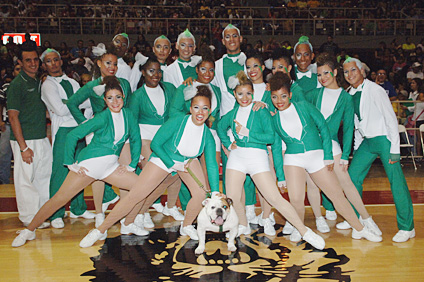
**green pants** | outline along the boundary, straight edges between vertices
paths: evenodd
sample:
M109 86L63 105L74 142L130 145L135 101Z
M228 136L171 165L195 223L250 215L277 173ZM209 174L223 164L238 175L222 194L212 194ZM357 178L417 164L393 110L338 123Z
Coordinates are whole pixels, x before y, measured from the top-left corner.
M348 170L351 179L362 197L363 186L363 182L371 167L374 160L379 156L381 160L390 183L392 193L397 213L397 221L398 229L401 230L411 231L414 227L413 216L413 208L410 193L399 161L391 165L389 161L391 157L390 150L390 141L384 136L379 136L372 138L365 138L356 152Z
M245 205L255 205L257 201L256 200L256 188L250 176L251 175L246 175L246 179L244 184L245 196ZM226 166L228 159L223 150L222 149L221 153L222 171L223 193L226 194L225 179Z
M335 211L334 205L332 203L329 199L325 194L321 192L320 195L321 193L322 199L322 204L325 209L326 210L331 211Z
M64 150L66 139L68 133L76 127L60 127L58 131L55 136L55 139L53 147L53 153L52 172L50 180L50 184L49 188L50 192L50 198L52 198L60 188L67 176L69 171L67 167L63 165L64 161ZM87 209L87 207L84 199L84 195L83 190L72 199L70 208L72 213L76 215L80 215L84 213ZM63 218L65 213L65 207L63 207L58 210L51 216L50 220L53 220L57 218ZM85 147L85 142L80 140L77 144L76 155Z

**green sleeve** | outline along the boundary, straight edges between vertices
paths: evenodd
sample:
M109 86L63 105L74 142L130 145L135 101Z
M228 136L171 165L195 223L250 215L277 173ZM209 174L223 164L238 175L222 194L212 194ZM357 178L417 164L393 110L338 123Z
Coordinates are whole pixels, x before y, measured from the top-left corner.
M256 121L256 122L261 123L260 125L262 130L260 131L250 131L249 134L248 138L248 142L251 142L261 144L272 144L274 141L274 132L272 128L271 120L271 116L268 111L267 109L262 109L257 112Z
M227 130L231 127L231 125L233 114L233 110L229 112L221 118L217 125L217 133L223 145L224 145L228 150L231 144L231 141L227 134Z
M171 118L160 127L156 134L151 143L151 148L154 153L159 157L168 168L170 168L174 165L174 161L167 152L164 146L168 140L172 138L175 132L180 128L181 122L181 118Z
M86 119L82 113L79 109L79 105L83 103L86 99L90 98L90 96L92 92L92 87L89 85L91 84L87 84L81 88L73 95L72 95L68 101L67 106L72 115L77 122L79 124L80 124L86 120Z
M324 160L333 160L332 147L332 141L329 129L327 124L323 116L319 110L314 106L311 104L307 102L303 103L305 107L306 111L310 116L315 123L320 133L322 141L324 153Z
M139 88L132 94L128 101L128 107L131 111L133 116L137 121L139 120L141 103L142 89L144 88Z
M124 102L124 106L128 108L129 106L129 102L131 99L132 93L131 88L129 83L126 79L122 78L119 78L120 84L122 88L124 95L125 93Z
M292 96L291 100L292 102L296 102L305 101L306 99L304 93L304 92L300 86L296 83L293 83L293 84L290 90L292 92Z
M179 115L186 115L187 113L185 110L185 103L183 90L184 90L186 86L182 85L176 89L176 90L175 94L172 99L169 112L169 116L172 117Z
M346 97L346 102L344 106L343 119L343 147L341 159L348 160L351 151L353 139L354 129L354 107L352 97L348 94L344 96Z
M317 104L317 98L319 93L319 89L315 89L313 90L312 90L306 93L305 98L306 101L310 103L316 107L317 107L316 102Z
M274 165L274 167L278 181L284 181L285 177L283 167L282 146L282 140L279 135L275 131L274 134L274 142L271 147Z
M127 111L128 115L129 127L129 139L131 155L131 162L129 166L135 169L136 168L140 158L141 152L141 148L142 144L140 132L139 127L137 120L134 116L131 111Z
M14 110L21 111L21 97L22 91L20 91L18 86L17 84L12 82L8 89L7 90L7 101L6 99L7 106L7 110Z
M105 126L104 117L104 113L97 115L91 119L81 124L67 134L64 151L64 165L71 165L75 163L75 150L78 140L82 139L89 133L97 131Z
M208 130L205 126L205 130L207 130L206 135L205 145L204 152L207 170L208 177L212 193L213 192L219 192L219 172L218 165L216 159L216 148L215 141L212 134L209 129Z

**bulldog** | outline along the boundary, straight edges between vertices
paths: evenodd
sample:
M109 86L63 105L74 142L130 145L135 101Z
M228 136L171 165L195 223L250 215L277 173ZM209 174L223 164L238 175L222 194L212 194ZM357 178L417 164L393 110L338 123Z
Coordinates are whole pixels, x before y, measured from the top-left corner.
M197 220L197 231L199 239L199 244L195 251L195 254L202 254L205 249L205 243L206 231L219 232L229 232L228 244L227 245L229 251L233 252L237 249L234 243L238 230L239 220L235 210L232 205L232 200L224 195L218 193L209 198L205 199L202 203L204 207L199 214Z

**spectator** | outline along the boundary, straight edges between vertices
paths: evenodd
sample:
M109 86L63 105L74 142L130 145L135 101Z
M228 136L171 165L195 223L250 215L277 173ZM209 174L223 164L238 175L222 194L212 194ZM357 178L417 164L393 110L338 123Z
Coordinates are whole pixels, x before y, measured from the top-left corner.
M25 227L29 224L39 209L49 198L49 179L51 174L52 162L52 152L50 143L46 135L46 108L40 97L40 81L37 76L39 65L39 58L35 49L28 46L22 46L21 50L18 54L18 61L22 68L22 70L19 74L11 83L8 89L7 108L12 131L10 139L14 158L14 180L19 217ZM48 227L50 223L43 223L39 228L44 227Z
M385 89L386 93L391 101L396 100L397 98L397 94L391 82L387 81L387 75L385 70L383 69L381 69L377 71L377 74L375 82L379 85Z
M78 58L80 56L80 52L82 52L84 54L86 53L86 49L87 48L83 47L84 43L83 40L78 40L77 42L77 46L72 48L70 52L73 57L74 58Z
M80 85L81 87L88 83L88 82L92 81L92 77L91 74L82 74L81 76L81 80Z
M415 51L416 47L416 46L412 41L410 37L407 37L406 39L406 43L402 44L402 50L406 53L410 53L414 51Z
M25 33L25 41L21 44L24 46L29 48L33 48L35 49L37 48L37 44L33 41L31 39L30 33L26 32L28 33Z
M321 53L326 52L333 56L335 56L340 53L340 49L337 44L333 42L333 37L330 35L328 35L327 38L327 42L323 43L320 47L318 51Z
M408 72L407 75L408 82L411 82L413 78L417 78L424 79L424 75L422 71L422 65L418 62L414 62L411 67L411 71Z

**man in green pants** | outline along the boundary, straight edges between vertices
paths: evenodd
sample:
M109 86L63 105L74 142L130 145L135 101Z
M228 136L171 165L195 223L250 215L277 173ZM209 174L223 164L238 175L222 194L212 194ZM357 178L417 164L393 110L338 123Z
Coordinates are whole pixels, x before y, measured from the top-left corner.
M53 147L53 157L52 172L50 180L50 198L56 194L66 177L69 171L67 167L63 165L64 154L64 148L67 134L78 125L67 108L66 103L69 98L80 88L78 82L64 75L62 69L62 62L60 54L55 50L50 48L43 52L40 58L49 75L47 77L41 88L41 98L46 105L52 122L51 126ZM87 207L84 198L84 193L80 192L71 202L71 215L73 218L80 217L88 219L93 219L95 215L87 211ZM64 228L63 218L65 214L65 208L63 207L56 212L50 219L53 228ZM85 146L85 142L79 142L77 149L77 153ZM89 108L91 103L87 102L83 104L83 108Z
M349 58L343 63L344 75L351 88L349 92L352 96L354 104L355 120L355 153L348 171L353 182L361 195L363 190L363 182L374 160L379 156L389 179L397 213L397 222L399 230L396 235L391 239L395 242L405 242L415 236L413 217L413 208L411 199L407 184L400 163L400 144L397 119L394 113L392 106L384 89L376 84L364 78L365 74L361 62L357 59ZM349 228L344 222L336 227L340 228Z

